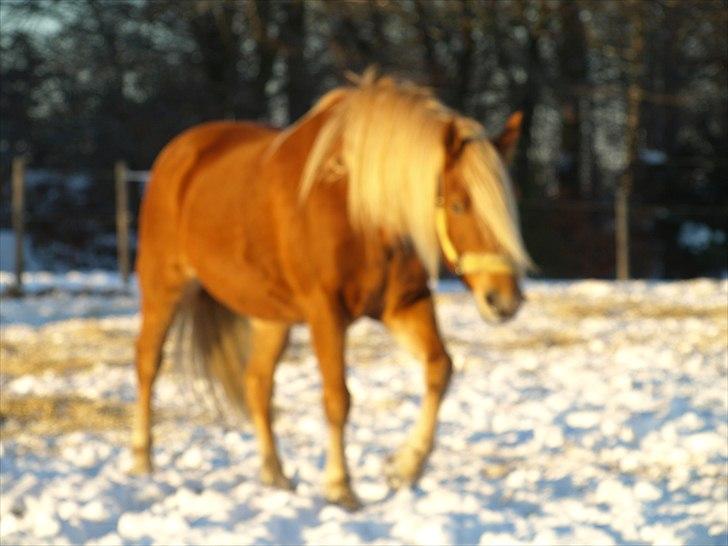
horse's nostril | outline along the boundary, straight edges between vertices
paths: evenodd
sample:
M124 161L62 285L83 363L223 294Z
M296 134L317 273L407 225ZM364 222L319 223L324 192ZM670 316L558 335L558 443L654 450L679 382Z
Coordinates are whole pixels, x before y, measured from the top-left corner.
M486 294L485 299L487 303L490 307L496 307L496 304L498 299L498 295L496 291L491 291Z

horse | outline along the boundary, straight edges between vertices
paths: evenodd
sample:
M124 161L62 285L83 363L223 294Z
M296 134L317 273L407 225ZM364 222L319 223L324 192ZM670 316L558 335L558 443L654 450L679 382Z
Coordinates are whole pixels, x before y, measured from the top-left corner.
M137 270L140 293L141 325L136 344L138 395L132 445L135 472L151 472L152 389L161 361L162 348L176 317L188 317L188 339L203 368L234 402L244 407L253 424L260 454L259 479L267 486L292 489L293 483L283 472L271 423L273 375L293 324L307 323L322 380L322 399L328 434L323 490L325 499L352 511L361 505L352 487L345 456L345 426L350 406L344 354L347 326L364 315L382 322L398 340L424 363L424 390L420 414L406 441L389 459L384 474L392 488L416 483L434 446L438 410L451 378L452 365L437 324L430 284L443 260L470 290L485 321L503 322L515 314L523 298L519 281L532 264L521 237L513 189L506 168L520 134L521 114L512 114L499 136L490 139L481 124L446 107L426 88L369 70L323 96L299 121L282 130L244 121L212 121L186 130L167 144L155 161L140 210Z

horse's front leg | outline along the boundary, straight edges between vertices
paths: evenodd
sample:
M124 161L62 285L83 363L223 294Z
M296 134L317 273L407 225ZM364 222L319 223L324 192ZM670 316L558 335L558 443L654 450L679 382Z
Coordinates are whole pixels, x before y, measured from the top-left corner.
M318 358L323 384L323 401L328 427L329 441L325 471L325 496L328 501L340 505L349 510L357 510L361 504L351 487L349 474L345 458L344 439L344 431L350 406L350 395L346 385L344 351L346 324L345 316L338 303L332 298L324 298L315 304L309 318L314 348Z
M419 418L407 440L390 459L386 469L387 479L391 487L396 488L406 485L414 484L419 478L434 444L438 411L452 374L452 363L445 349L437 326L432 298L428 296L418 300L409 305L386 311L382 318L399 342L425 363L425 380L426 388Z

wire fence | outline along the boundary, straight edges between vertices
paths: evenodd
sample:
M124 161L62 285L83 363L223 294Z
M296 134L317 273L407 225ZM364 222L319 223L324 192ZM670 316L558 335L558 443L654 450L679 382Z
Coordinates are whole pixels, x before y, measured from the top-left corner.
M139 207L150 171L129 169L122 160L106 171L88 174L94 182L94 190L57 192L55 199L48 195L53 187L54 174L48 171L47 182L39 182L37 176L28 184L25 160L18 158L13 162L10 215L5 210L0 216L10 216L10 224L15 235L14 265L16 283L13 293L23 294L24 240L28 234L41 244L64 240L71 246L81 247L91 238L102 239L105 246L98 252L106 253L107 263L111 263L115 252L115 264L126 284L131 273L135 249ZM548 264L543 273L560 276L560 268L548 267L552 256L559 255L566 265L561 269L589 276L606 276L614 267L614 202L608 199L555 198L523 199L519 204L525 238L537 261ZM656 248L664 254L668 251L661 235L655 232L655 223L670 223L673 231L684 222L703 222L713 225L725 225L728 218L728 205L683 204L675 203L644 203L633 201L630 205L630 221L634 246L632 252L638 262L642 259L661 259L654 256ZM649 267L642 267L648 276L661 273Z

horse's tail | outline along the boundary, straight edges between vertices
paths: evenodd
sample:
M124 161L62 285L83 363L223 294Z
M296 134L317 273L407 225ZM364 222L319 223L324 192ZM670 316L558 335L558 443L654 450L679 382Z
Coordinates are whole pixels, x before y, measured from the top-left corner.
M249 355L250 341L250 326L247 318L235 313L217 301L199 285L189 289L178 307L176 325L175 360L182 366L182 370L192 382L192 391L198 396L212 402L213 407L225 417L239 418L247 414L244 383L244 370Z

